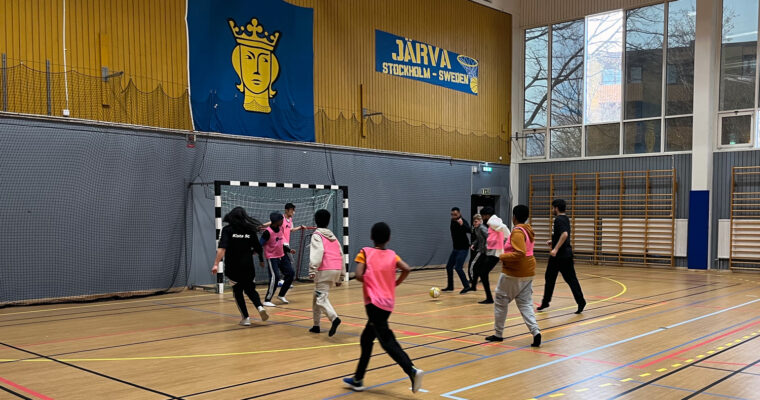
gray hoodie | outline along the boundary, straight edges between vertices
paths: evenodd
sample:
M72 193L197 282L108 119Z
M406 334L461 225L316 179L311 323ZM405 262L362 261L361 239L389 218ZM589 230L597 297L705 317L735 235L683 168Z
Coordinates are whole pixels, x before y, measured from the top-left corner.
M309 274L316 274L321 265L324 251L323 239L322 236L328 240L333 241L337 241L338 239L331 230L324 228L318 228L311 238L310 249L310 253ZM340 277L340 281L344 281L346 272L345 267L345 263L343 263ZM343 258L343 251L341 245L341 258ZM317 234L317 232L321 234L321 236Z

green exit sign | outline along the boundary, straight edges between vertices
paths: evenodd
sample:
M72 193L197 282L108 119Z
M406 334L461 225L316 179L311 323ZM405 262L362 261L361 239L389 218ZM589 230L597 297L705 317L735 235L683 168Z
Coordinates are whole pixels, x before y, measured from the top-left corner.
M493 171L493 167L485 165L482 166L482 171L485 172L491 172Z

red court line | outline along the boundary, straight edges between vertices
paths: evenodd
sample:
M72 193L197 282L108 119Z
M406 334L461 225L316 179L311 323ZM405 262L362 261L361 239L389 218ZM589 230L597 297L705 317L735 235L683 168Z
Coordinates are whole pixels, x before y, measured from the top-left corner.
M0 382L4 383L15 388L40 399L47 400L54 400L47 396L41 394L23 386L6 379L0 377Z
M657 359L650 362L646 364L640 366L639 368L645 368L668 359L675 357L683 353L705 345L719 340L725 337L746 329L750 327L755 325L760 324L760 321L756 321L721 335L694 345L671 354Z

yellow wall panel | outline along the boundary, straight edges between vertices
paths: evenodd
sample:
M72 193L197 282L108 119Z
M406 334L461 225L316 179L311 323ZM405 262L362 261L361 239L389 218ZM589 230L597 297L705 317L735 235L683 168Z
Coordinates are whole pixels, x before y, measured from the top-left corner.
M316 124L317 141L334 144L432 154L497 162L509 162L509 128L511 61L511 16L466 0L372 0L350 1L320 0L289 0L293 4L314 8L314 60ZM479 63L479 95L475 96L422 82L383 74L375 71L375 28L475 58ZM363 137L360 127L359 85L363 85L364 108L383 114L367 122L367 137ZM347 121L357 120L357 125L347 129Z
M509 127L511 59L511 16L466 0L288 0L293 4L314 8L314 73L315 127L317 140L324 143L432 154L497 162L509 162ZM178 128L190 128L185 17L185 0L66 0L66 52L69 106L74 117ZM29 69L14 68L9 74L24 83L8 88L9 111L59 115L66 105L63 71L63 0L0 0L0 53L7 54L9 67L23 62ZM422 82L381 74L374 70L375 28L407 37L475 58L479 61L479 95L475 96ZM362 136L359 85L364 87L363 106L383 115L366 120ZM105 82L100 77L105 66L111 74L124 73ZM51 65L50 79L45 75L46 61Z

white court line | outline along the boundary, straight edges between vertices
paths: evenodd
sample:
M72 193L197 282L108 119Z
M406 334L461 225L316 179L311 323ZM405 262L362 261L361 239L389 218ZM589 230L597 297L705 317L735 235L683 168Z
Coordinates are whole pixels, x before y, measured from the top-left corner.
M594 348L559 359L498 377L442 394L442 397L458 400L468 400L465 398L454 396L455 394L509 378L515 376L579 357L581 357L587 354L632 341L644 337L686 324L712 316L757 302L760 302L760 298L749 302L701 316L677 323L666 327L660 328L635 336Z

